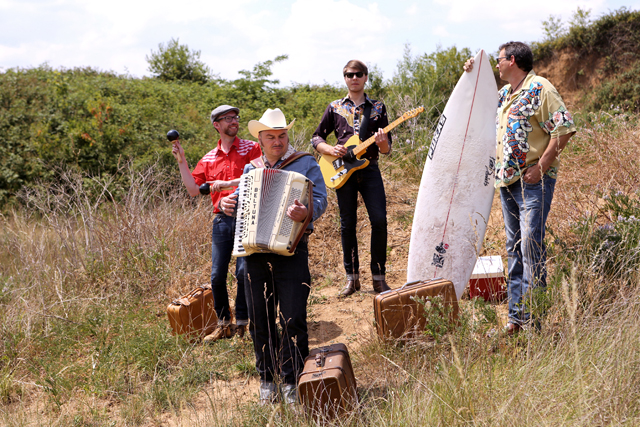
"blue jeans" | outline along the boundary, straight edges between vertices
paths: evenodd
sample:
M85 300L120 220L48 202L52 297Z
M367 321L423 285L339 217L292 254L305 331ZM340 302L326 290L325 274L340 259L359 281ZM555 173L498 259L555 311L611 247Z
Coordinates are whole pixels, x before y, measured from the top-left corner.
M520 179L507 187L501 187L500 190L506 235L506 246L508 257L508 315L510 321L519 324L526 322L531 318L526 305L525 298L529 297L528 290L546 287L546 248L544 243L545 231L545 225L552 201L556 180L545 175L540 182L533 184L527 184Z
M296 384L298 375L302 372L304 360L309 353L307 322L307 301L310 291L310 274L308 266L308 250L306 241L300 241L293 256L283 256L270 253L253 254L245 258L245 282L248 304L250 308L250 332L253 340L256 359L256 367L263 381L273 381L280 376L284 384ZM282 336L278 331L276 323L279 319Z
M366 207L371 225L371 260L370 267L373 275L384 275L386 270L387 231L386 198L383 182L377 163L369 165L365 168L354 172L344 185L336 190L341 220L341 234L344 266L347 274L359 274L358 245L356 231L357 219L358 191L361 195Z
M232 252L236 220L235 218L220 213L214 217L212 229L212 257L211 280L212 293L214 298L214 308L219 320L226 321L230 321L231 317L228 292L227 287L227 274ZM235 274L238 282L236 299L235 304L235 313L236 321L248 320L248 314L245 296L244 277L243 270L244 262L242 258L238 258L236 264L236 270Z

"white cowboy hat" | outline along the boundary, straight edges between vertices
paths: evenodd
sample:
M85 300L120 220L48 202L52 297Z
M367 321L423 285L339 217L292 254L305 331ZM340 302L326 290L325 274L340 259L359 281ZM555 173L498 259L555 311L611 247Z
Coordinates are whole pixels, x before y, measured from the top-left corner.
M274 109L268 109L259 120L253 120L249 121L248 126L249 131L254 137L258 138L261 131L268 130L280 130L284 129L288 130L293 126L295 119L288 125L286 125L286 119L283 113L278 107Z

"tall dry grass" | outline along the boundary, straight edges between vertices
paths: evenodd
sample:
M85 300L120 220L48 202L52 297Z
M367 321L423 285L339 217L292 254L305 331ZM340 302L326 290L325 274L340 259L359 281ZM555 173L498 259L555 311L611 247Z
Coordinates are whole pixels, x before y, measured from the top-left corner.
M197 284L209 281L210 206L207 200L191 201L176 182L151 170L140 174L126 170L111 182L66 173L62 182L23 193L24 209L3 216L0 238L0 425L131 425L316 425L295 408L280 406L258 407L254 398L225 391L224 383L257 386L250 342L233 340L210 347L194 346L169 334L163 312L167 302ZM421 339L400 347L379 342L375 336L360 336L352 357L359 387L360 403L355 412L331 424L344 426L503 425L640 425L640 329L636 324L640 315L639 228L632 218L638 206L638 163L640 148L635 117L598 115L584 120L565 153L549 221L550 278L548 292L536 297L541 330L529 330L515 338L502 336L496 306L465 300L457 329L439 333L435 340ZM317 235L337 240L335 216L317 224ZM311 270L315 277L329 277L322 250ZM201 392L205 384L213 385L214 394ZM406 231L400 219L394 226Z
M139 425L143 420L160 416L164 411L179 407L211 378L252 372L252 352L248 342L239 342L211 349L195 346L169 334L165 311L167 302L200 284L209 282L211 233L211 204L205 198L195 201L186 196L180 183L152 168L140 173L124 167L119 176L111 180L100 180L62 171L59 183L50 183L22 193L23 208L1 216L0 250L0 425L61 424L91 422L97 425L117 417L126 425ZM47 416L37 415L44 409Z
M640 190L637 170L640 165L640 130L635 116L598 114L582 118L580 130L562 156L562 166L549 221L550 278L547 293L535 295L534 305L541 324L540 330L531 328L513 339L499 333L496 307L476 302L462 302L460 327L434 341L422 340L400 347L382 344L374 337L367 339L353 356L361 399L359 411L331 424L347 426L381 425L386 426L487 425L640 425L640 330L637 326L640 309ZM274 425L315 424L290 414L277 419Z

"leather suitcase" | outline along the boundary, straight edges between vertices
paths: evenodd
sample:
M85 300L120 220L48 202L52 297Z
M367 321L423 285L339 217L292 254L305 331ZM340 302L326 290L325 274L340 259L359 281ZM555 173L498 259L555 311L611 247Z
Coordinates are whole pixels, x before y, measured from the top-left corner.
M425 306L429 307L429 300L434 297L442 297L442 307L449 311L449 320L453 322L458 318L458 303L453 282L440 278L431 280L412 282L404 285L399 289L393 289L377 295L374 300L374 310L376 327L379 336L384 339L411 339L417 337L425 330L426 320ZM416 298L425 300L425 304L417 303Z
M344 344L338 343L312 350L305 360L303 371L298 378L298 394L300 402L311 415L317 418L333 418L353 410L358 402L356 382L351 362L347 348Z
M189 339L193 341L201 338L211 333L217 325L217 317L214 308L214 301L210 285L199 286L188 294L170 303L167 308L167 312L170 324L174 335L179 335L186 334Z

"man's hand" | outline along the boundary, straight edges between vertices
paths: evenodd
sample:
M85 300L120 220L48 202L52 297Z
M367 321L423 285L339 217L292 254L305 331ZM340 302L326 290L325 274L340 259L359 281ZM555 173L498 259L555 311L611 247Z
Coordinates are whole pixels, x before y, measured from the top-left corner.
M467 60L464 65L463 68L465 72L471 72L473 68L474 60L474 58L471 58Z
M232 189L233 185L230 181L216 180L214 181L208 181L206 182L210 184L210 190L213 192L218 192L227 191L231 189Z
M343 145L338 144L334 146L332 146L325 142L321 142L316 146L316 150L323 155L327 155L336 157L340 157L344 156L347 152L347 148Z
M345 155L348 151L347 148L343 145L338 144L330 149L332 150L330 154L331 155L337 157L341 157Z
M308 214L308 210L305 205L302 204L296 199L293 204L288 207L287 211L287 215L294 221L298 222L302 222L306 219Z
M388 154L390 150L388 136L386 132L381 128L375 133L375 142L379 149L381 154Z
M528 184L535 184L540 181L542 176L542 172L539 163L526 169L522 177L523 181Z
M219 207L222 212L228 216L232 216L235 210L237 202L237 195L232 194L221 199L219 203Z
M174 140L173 143L172 153L178 162L179 163L186 161L185 155L184 151L179 142L179 140Z

